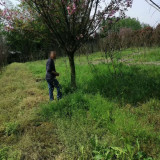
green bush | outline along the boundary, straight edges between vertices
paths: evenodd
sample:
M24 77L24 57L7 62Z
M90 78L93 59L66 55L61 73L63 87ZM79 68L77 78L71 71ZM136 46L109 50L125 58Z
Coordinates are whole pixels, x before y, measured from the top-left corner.
M10 148L6 147L1 148L0 146L0 160L7 160L8 156L8 153L9 149Z
M9 136L13 134L17 134L18 132L19 124L16 122L8 122L10 123L6 123L5 126L5 132L7 136Z
M117 147L110 147L106 145L107 146L102 145L98 143L98 139L96 135L94 140L93 138L93 143L94 149L92 153L93 153L93 159L96 160L114 160L112 159L123 160L153 160L152 158L147 156L147 154L141 151L140 150L140 145L138 139L137 142L137 146L134 147L128 144L125 144L125 148Z

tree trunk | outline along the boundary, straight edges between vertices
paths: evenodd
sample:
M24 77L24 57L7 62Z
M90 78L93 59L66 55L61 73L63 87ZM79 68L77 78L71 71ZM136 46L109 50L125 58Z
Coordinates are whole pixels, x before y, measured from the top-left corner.
M73 54L68 54L69 58L70 67L71 71L71 85L75 90L76 86L76 76L75 65L74 58L74 54L72 53Z

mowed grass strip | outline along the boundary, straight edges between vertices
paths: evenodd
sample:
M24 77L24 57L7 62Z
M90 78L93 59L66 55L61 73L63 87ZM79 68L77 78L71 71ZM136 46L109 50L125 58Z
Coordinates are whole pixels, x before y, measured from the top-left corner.
M52 123L42 121L38 118L37 113L39 109L39 104L41 103L48 102L48 96L39 86L36 80L28 70L25 64L15 63L7 66L0 78L0 160L9 159L16 160L23 159L30 160L49 159L53 159L56 155L59 149L58 144L57 136L55 134L55 125Z

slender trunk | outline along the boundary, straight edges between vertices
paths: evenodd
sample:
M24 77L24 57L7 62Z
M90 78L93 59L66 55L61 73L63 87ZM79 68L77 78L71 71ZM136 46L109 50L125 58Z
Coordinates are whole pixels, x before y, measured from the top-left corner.
M70 67L71 71L71 86L74 88L76 88L76 76L75 65L74 58L74 54L72 53L73 54L68 54L69 58Z

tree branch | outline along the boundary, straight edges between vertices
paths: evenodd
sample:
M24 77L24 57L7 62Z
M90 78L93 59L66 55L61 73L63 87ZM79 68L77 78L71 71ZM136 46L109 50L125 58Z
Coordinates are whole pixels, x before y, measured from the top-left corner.
M159 5L155 2L152 0L146 0L147 4L148 3L153 7L159 11L160 11L160 5Z

